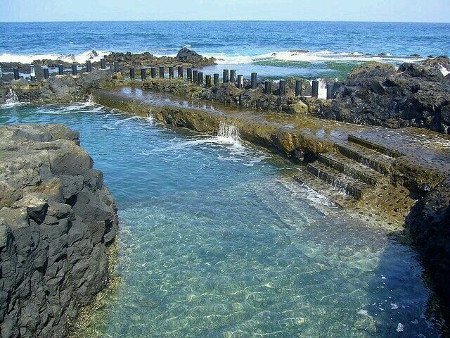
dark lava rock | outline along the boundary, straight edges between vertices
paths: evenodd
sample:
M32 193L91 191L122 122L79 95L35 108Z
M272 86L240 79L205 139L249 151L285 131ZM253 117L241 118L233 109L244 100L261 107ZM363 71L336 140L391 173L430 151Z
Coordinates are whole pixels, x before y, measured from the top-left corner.
M410 126L427 128L439 132L450 133L450 125L448 121L448 111L450 103L450 75L443 76L450 67L450 60L446 57L440 57L417 63L406 63L401 65L397 71L392 65L377 63L368 63L356 68L341 85L336 88L336 97L330 108L314 112L317 117L329 118L352 123L386 126L392 128L397 128Z
M444 181L418 201L407 218L407 224L414 240L419 250L432 279L434 286L443 302L446 320L450 320L450 288L447 286L450 279L450 177L447 177Z
M101 173L94 169L92 159L79 145L78 134L61 125L0 126L0 329L1 337L65 337L68 333L69 323L76 318L79 307L92 301L95 295L106 286L108 279L108 249L114 241L118 226L116 204L108 189L104 186Z
M193 64L197 67L199 67L216 64L215 63L215 59L213 58L207 58L202 56L196 52L185 47L184 47L177 53L176 58L176 60L180 62Z
M182 62L195 62L201 59L203 57L196 52L185 47L183 47L177 54L176 59Z

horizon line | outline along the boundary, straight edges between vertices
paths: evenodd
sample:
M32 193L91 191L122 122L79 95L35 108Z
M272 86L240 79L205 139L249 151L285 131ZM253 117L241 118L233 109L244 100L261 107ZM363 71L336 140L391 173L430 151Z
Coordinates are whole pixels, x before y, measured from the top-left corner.
M359 20L297 20L285 19L287 20L279 19L275 20L271 19L205 19L188 19L190 20L182 19L143 19L141 20L74 20L34 21L0 21L0 23L69 23L73 23L106 22L313 22L336 23L389 23L418 24L450 24L450 22L438 21L381 21Z

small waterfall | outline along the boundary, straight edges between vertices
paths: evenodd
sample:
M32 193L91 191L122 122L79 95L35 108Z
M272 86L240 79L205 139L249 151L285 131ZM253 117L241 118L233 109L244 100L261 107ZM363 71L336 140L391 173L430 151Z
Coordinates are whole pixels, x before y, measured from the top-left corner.
M237 128L235 126L221 122L220 123L218 133L217 135L218 139L226 141L232 143L239 143L240 141L239 132Z
M94 102L92 94L89 94L86 99L86 103L91 104L89 105L94 104Z
M19 102L18 96L12 88L10 88L8 92L5 96L5 104L10 104L8 105L14 104Z

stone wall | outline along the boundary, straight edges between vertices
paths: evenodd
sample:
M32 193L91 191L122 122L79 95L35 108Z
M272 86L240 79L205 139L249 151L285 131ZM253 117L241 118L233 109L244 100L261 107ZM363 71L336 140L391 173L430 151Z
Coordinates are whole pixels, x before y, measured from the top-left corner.
M78 134L61 125L35 126L0 126L0 327L1 337L62 337L68 334L70 322L74 320L80 307L90 302L96 294L108 284L108 252L115 240L118 224L116 204L109 191L103 183L102 173L94 169L92 159L79 145Z

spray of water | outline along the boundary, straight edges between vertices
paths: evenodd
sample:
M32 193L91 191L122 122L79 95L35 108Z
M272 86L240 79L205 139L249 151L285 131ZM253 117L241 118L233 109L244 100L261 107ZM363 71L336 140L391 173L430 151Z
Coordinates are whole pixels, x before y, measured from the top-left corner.
M238 129L235 126L221 122L219 126L219 129L217 134L217 138L220 143L240 144L240 140L239 133Z
M8 92L5 96L5 104L8 105L12 105L20 102L17 95L14 90L10 88Z

